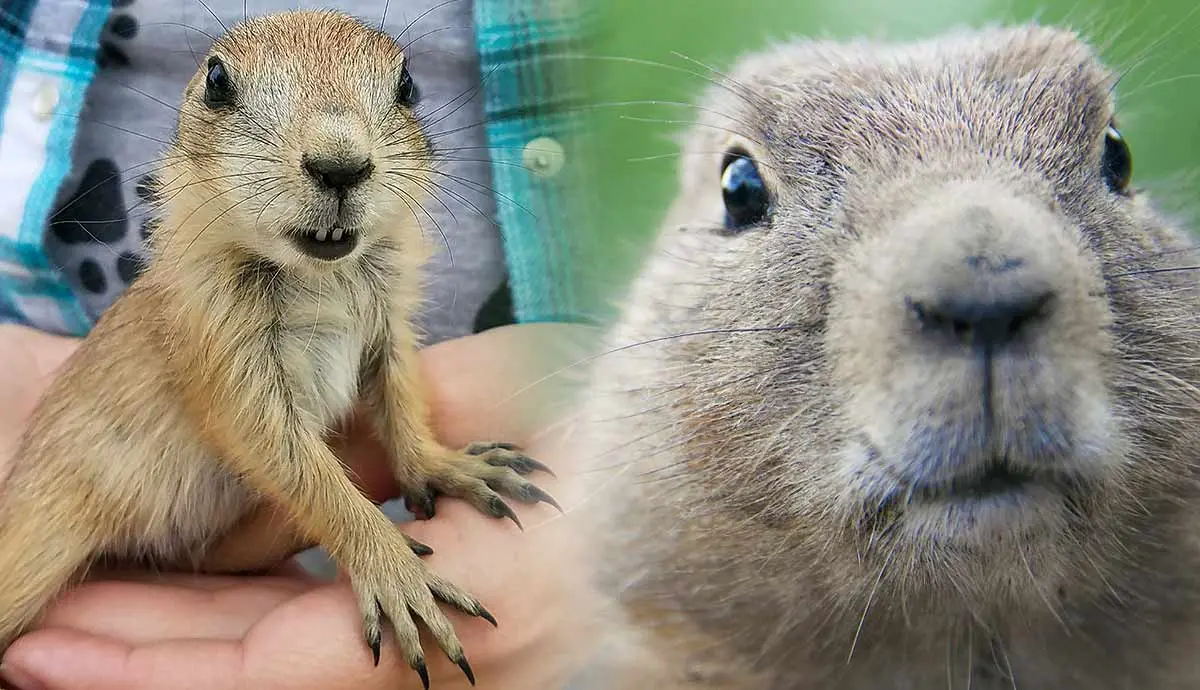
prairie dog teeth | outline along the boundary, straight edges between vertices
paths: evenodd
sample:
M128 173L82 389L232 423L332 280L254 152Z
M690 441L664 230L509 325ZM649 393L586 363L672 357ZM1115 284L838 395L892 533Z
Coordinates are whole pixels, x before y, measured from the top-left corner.
M336 241L340 241L343 239L344 229L340 228L333 229L332 240Z
M328 230L318 230L314 237L318 241L326 241L328 234Z

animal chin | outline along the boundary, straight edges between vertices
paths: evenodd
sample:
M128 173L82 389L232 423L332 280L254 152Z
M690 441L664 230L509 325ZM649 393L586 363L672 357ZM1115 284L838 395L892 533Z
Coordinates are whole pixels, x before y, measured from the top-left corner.
M291 233L290 238L294 246L302 253L312 258L324 261L334 261L348 256L357 246L359 239L358 231L337 227L327 229L313 230L299 230Z
M877 520L896 521L902 532L923 541L964 545L1004 534L1031 534L1041 531L1061 518L1061 512L1080 481L1064 471L1030 469L1027 465L1009 463L1003 458L995 458L989 462L962 469L954 474L909 479L894 476L887 480L883 501L872 501L869 522L878 525Z

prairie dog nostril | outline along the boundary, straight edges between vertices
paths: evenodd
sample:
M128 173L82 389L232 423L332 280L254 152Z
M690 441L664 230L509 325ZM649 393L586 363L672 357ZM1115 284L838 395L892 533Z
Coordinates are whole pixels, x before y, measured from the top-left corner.
M1001 347L1020 337L1030 324L1042 319L1048 315L1053 296L1050 291L1031 291L1022 293L997 296L954 295L932 300L916 300L910 297L905 298L906 307L914 314L923 331L947 336L956 342L973 347Z
M372 161L368 158L359 159L335 158L317 158L305 154L301 161L302 168L315 180L323 186L338 191L345 191L359 184L370 176L374 169Z

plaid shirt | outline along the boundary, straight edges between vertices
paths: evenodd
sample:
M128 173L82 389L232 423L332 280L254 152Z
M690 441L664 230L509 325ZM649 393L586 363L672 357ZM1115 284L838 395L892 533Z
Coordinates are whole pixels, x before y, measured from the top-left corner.
M564 58L575 49L584 27L583 0L474 0L476 32L498 213L510 278L514 317L518 322L577 320L587 315L580 296L586 291L572 270L580 251L566 222L568 206L578 213L572 190L583 190L582 132L569 106L579 100L582 80L572 78L571 60ZM0 6L0 322L19 322L57 333L84 335L92 324L73 291L46 256L42 241L54 201L71 165L76 125L95 71L101 31L109 15L112 0L5 0Z
M499 218L505 245L516 321L572 321L595 315L586 298L589 285L581 268L586 249L582 241L591 234L583 229L582 220L596 217L584 208L588 200L585 161L589 159L580 110L586 99L577 57L588 21L583 4L570 0L475 0L475 27L483 75L484 108Z
M68 284L49 261L42 247L44 231L59 187L70 169L75 131L88 85L96 71L99 36L111 8L107 0L72 0L49 2L30 0L6 0L0 7L0 321L17 321L61 333L84 334L91 324Z

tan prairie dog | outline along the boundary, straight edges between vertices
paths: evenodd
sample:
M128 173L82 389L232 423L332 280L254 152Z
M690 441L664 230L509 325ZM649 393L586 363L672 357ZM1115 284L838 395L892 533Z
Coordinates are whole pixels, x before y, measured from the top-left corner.
M578 442L598 464L590 506L599 581L613 603L609 639L575 688L773 690L1200 688L1200 306L1194 241L1165 221L1131 183L1131 154L1114 121L1113 75L1084 41L1068 30L1023 26L959 31L914 43L798 42L749 57L710 88L681 157L682 189L597 368Z
M417 343L409 319L420 298L420 270L427 248L414 207L426 194L436 157L414 109L417 93L398 40L343 14L329 11L298 11L263 16L241 23L217 40L183 95L176 137L158 173L162 207L146 272L104 316L57 377L34 414L0 494L0 651L32 624L55 596L100 558L216 572L256 570L310 544L322 544L346 571L361 606L365 635L378 665L382 626L390 619L401 655L429 684L416 623L427 625L440 648L471 677L461 644L437 602L492 620L476 598L428 570L418 556L429 548L407 539L353 483L325 440L360 405L390 455L394 474L409 501L430 514L437 494L465 499L490 516L516 518L500 494L528 503L554 500L521 476L543 467L505 443L477 443L458 451L441 446L432 435L415 361ZM240 523L254 524L275 507L291 519L295 536L278 535L274 553L255 551L230 533Z

